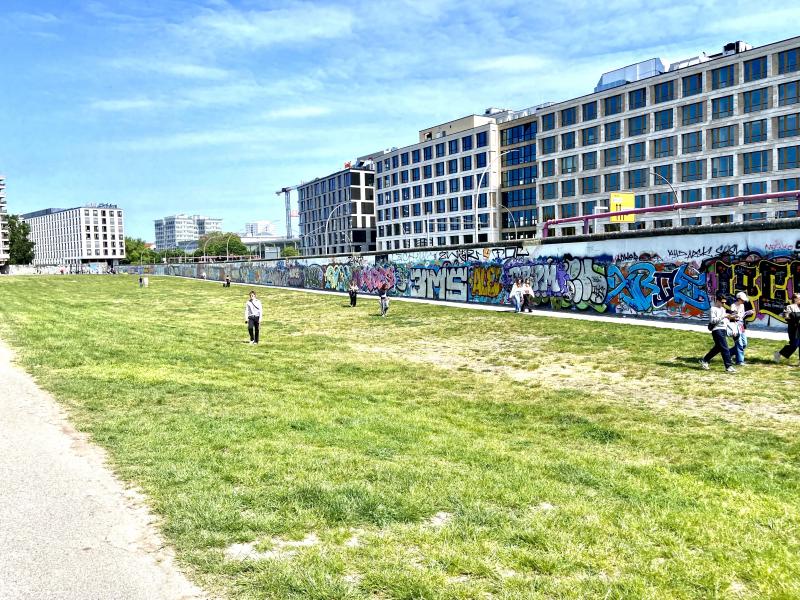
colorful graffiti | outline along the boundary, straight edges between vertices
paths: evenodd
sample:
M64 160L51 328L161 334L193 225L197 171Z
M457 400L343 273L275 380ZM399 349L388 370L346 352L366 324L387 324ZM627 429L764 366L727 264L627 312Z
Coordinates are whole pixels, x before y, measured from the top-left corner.
M800 291L800 240L794 230L703 237L702 243L690 243L701 236L691 236L628 240L628 246L611 240L592 244L573 244L457 250L438 252L409 252L388 256L388 261L376 263L372 256L343 258L325 262L314 259L290 259L247 263L158 265L145 268L148 273L223 280L228 274L234 282L345 292L352 281L365 293L374 293L382 284L389 284L391 295L445 301L506 304L510 287L516 278L530 279L536 304L555 309L584 310L625 315L703 319L710 306L710 300L717 291L732 295L739 291L747 292L754 310L752 320L766 326L780 326L782 309L794 291ZM636 246L651 246L641 252Z

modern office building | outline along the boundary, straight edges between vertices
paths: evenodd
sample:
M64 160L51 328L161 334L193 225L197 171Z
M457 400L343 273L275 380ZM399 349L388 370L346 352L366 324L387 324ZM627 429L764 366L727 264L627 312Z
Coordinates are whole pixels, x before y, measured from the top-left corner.
M68 209L50 208L21 215L22 219L31 226L30 239L35 243L33 264L37 266L55 265L78 269L82 265L92 263L105 263L110 266L117 265L121 259L125 258L125 244L123 210L113 204L89 204L84 206Z
M192 246L196 247L196 242L201 236L222 231L222 220L199 215L178 214L155 220L155 243L158 250L181 248L186 249Z
M376 225L375 221L374 184L375 177L373 161L366 157L346 164L344 169L327 176L298 185L298 197L301 253L305 256L313 255L372 251L376 249Z
M261 220L253 222L245 223L244 235L247 237L274 236L274 230L273 222L268 220Z
M591 95L506 115L499 120L502 172L503 239L540 235L543 221L608 212L611 192L634 192L636 208L800 189L800 36L754 49L742 42L726 44L720 54L703 54L670 65L656 58L606 73ZM768 199L759 204L735 204L637 216L636 223L619 224L600 219L592 224L592 232L658 228L792 217L797 216L797 200ZM563 223L550 230L558 236L582 232L572 223Z
M0 266L7 264L9 260L10 248L10 240L7 214L6 210L5 181L4 177L0 176Z
M399 149L395 148L375 156L376 169L377 223L378 250L392 250L498 241L500 229L497 195L499 188L499 150L498 119L509 114L508 110L490 108L482 115L472 115L419 131L419 143ZM476 220L480 226L476 236Z

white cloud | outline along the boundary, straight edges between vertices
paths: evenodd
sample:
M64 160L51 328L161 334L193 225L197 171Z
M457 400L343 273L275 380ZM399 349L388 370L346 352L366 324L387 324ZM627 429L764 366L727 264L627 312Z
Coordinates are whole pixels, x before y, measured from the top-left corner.
M329 108L320 106L297 106L279 109L275 109L265 113L264 117L268 119L289 119L308 118L326 115L331 112Z
M93 109L102 111L115 112L138 110L148 110L161 107L163 103L145 98L132 98L130 99L108 100L99 100L91 102L89 106Z
M122 70L129 70L148 73L155 73L190 79L218 80L228 78L232 73L223 69L211 66L190 63L166 61L161 61L157 59L147 60L136 58L110 60L107 64L112 68Z
M510 73L528 72L538 70L548 65L549 61L544 57L533 55L517 54L483 59L465 66L470 70L475 71L488 71Z

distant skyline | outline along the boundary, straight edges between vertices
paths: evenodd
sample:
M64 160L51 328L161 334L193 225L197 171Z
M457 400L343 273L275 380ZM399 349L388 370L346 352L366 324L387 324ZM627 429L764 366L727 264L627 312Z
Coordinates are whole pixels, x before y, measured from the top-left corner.
M115 203L126 211L126 235L153 241L153 220L176 213L202 214L223 219L224 230L241 231L247 221L271 220L284 233L284 201L276 190L340 170L347 160L382 149L415 143L420 129L495 107L519 109L591 93L602 73L656 56L670 63L702 53L718 53L725 43L742 39L756 47L797 35L798 9L790 3L699 0L662 3L635 0L465 3L452 0L398 0L391 2L180 1L3 0L0 12L4 25L0 68L5 78L0 100L0 174L5 176L9 213L23 213L51 207L67 208L87 203Z

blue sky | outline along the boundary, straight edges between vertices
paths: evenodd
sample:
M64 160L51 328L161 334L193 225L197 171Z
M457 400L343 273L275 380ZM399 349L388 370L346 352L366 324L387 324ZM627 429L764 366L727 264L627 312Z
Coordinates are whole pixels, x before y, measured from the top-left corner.
M719 51L724 43L741 39L758 46L797 35L800 10L794 2L693 0L664 3L629 0L591 1L580 0L467 2L451 0L414 0L333 2L129 0L2 0L3 44L0 61L3 84L0 96L0 171L6 178L9 212L20 213L47 207L68 207L90 202L114 202L126 210L128 235L153 240L153 219L182 211L224 218L225 230L241 230L246 221L271 219L283 233L283 203L274 190L331 173L351 158L385 148L415 143L418 130L494 106L521 109L547 101L563 100L591 92L602 72L656 56L671 61Z

